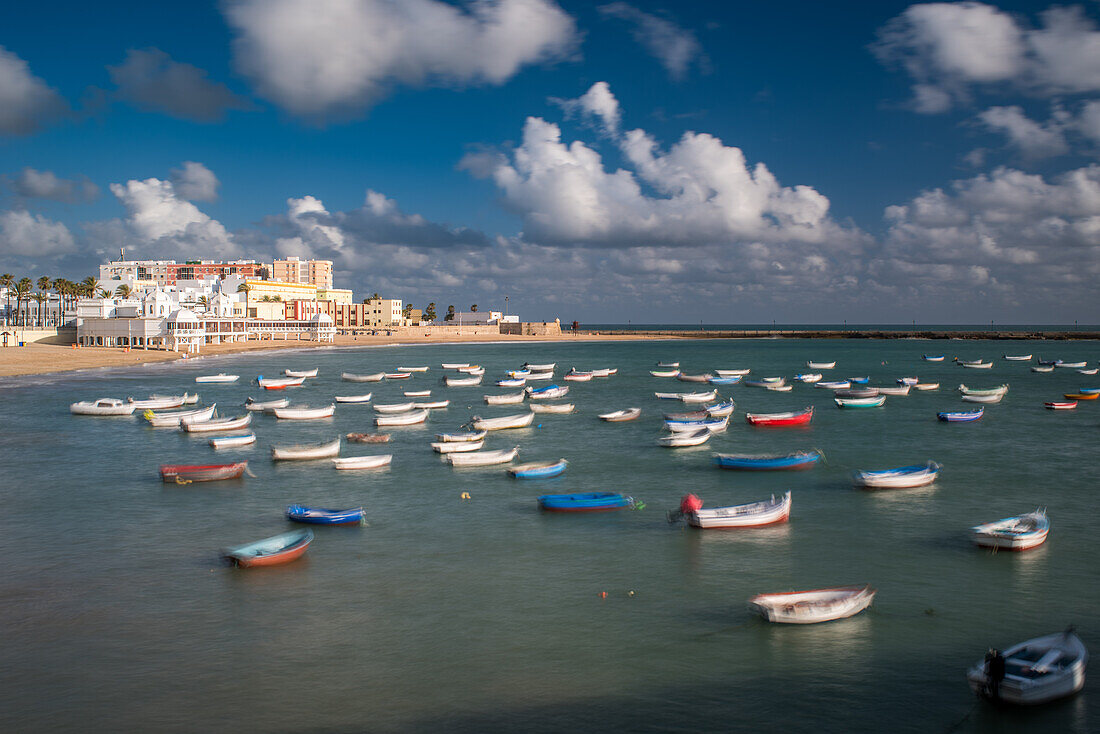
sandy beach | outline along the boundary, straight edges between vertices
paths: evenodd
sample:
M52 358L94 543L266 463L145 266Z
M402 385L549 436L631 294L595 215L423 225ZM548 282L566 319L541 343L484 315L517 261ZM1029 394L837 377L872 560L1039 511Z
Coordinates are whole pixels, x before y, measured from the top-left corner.
M31 343L25 346L0 349L0 377L53 373L94 368L131 366L182 359L185 355L181 353L154 350L90 347L74 348L70 346ZM202 354L186 357L191 359L261 350L322 348L334 346L381 346L399 344L568 341L633 340L653 337L626 335L592 335L583 333L557 336L488 335L418 336L337 336L333 344L307 341L251 341L244 343L203 346Z

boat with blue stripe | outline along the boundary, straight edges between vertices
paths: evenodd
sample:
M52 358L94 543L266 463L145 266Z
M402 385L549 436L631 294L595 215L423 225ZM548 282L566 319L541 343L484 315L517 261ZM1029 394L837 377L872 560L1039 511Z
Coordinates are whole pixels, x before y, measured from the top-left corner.
M733 385L742 381L742 376L732 376L726 377L718 376L708 377L707 382L713 385Z
M824 457L821 451L815 449L810 451L801 451L788 454L761 455L727 454L720 453L715 455L715 462L720 468L740 470L759 471L809 469Z
M586 512L611 511L635 507L635 502L633 498L620 493L602 492L544 495L537 497L538 505L541 510L552 512Z
M507 471L513 478L522 479L530 479L551 478L561 475L565 470L568 463L566 459L563 458L555 462L529 463L509 467Z
M292 504L286 508L286 517L295 522L324 525L342 525L365 524L365 512L363 507L340 510L332 509L308 507L297 504Z
M984 413L984 407L974 411L952 412L941 412L937 413L937 417L940 421L949 422L973 422L981 419Z

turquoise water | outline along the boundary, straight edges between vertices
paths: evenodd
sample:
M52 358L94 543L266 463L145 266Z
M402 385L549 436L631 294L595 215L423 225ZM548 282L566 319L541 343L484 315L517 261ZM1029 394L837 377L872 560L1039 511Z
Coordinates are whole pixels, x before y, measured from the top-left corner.
M706 341L449 345L273 353L4 382L0 456L5 501L4 574L0 589L0 731L756 731L775 725L793 731L1096 731L1100 721L1100 688L1095 677L1071 700L1026 712L974 704L964 671L988 649L1074 625L1095 654L1100 650L1095 451L1100 430L1100 404L1082 403L1076 412L1045 411L1042 402L1100 381L1066 369L1043 375L999 358L1003 351L1098 362L1100 347L1096 342ZM376 402L400 402L402 390L428 389L453 401L425 426L391 429L392 444L346 446L342 454L394 453L390 470L336 473L326 462L273 465L269 446L372 430L370 406L340 405L334 419L298 423L255 418L256 446L214 453L203 438L146 427L141 419L71 417L67 405L75 400L197 391L223 415L237 415L246 396L261 397L251 378L315 366L321 375L286 396L308 406L371 390ZM719 388L738 403L729 431L697 449L657 448L661 413L684 408L652 397L654 391L691 391L698 386L649 376L655 361L679 360L687 372L750 366L755 376L794 375L810 360L839 361L829 377L870 375L875 385L912 375L941 383L940 391L888 398L882 410L838 411L827 391L800 384L789 394L738 386ZM473 414L504 415L518 406L483 406L493 380L525 361L620 369L614 378L569 384L575 415L537 415L539 427L490 435L486 448L520 447L522 461L569 459L569 470L557 479L519 483L498 467L458 470L440 463L427 444L436 431L455 430ZM238 570L222 564L218 550L290 529L281 512L290 502L367 508L369 527L322 528L304 560L278 569ZM771 626L748 614L745 601L755 593L867 582L880 589L873 608L853 619L806 627ZM790 524L756 531L702 532L667 523L665 514L690 490L712 507L758 500L789 489L794 493ZM1053 527L1046 545L1025 554L986 553L968 543L967 527L1046 506ZM580 516L539 514L534 501L539 493L621 490L645 502L643 510ZM817 447L828 462L806 472L742 473L714 468L714 451L775 452ZM940 481L927 489L874 492L852 489L849 473L926 461L944 465ZM155 473L159 464L229 461L247 457L255 477L236 482L164 486ZM1012 390L977 424L941 424L936 411L968 409L953 389L961 382L980 387L1009 382ZM819 411L808 429L751 429L743 413L795 410L812 403ZM486 387L443 388L439 364L456 360L486 365ZM403 365L431 365L408 381L362 385L339 381L341 371L373 372ZM922 352L996 359L990 372L920 361ZM634 423L602 424L595 414L634 405L644 410ZM193 376L223 371L243 375L236 385L195 385Z

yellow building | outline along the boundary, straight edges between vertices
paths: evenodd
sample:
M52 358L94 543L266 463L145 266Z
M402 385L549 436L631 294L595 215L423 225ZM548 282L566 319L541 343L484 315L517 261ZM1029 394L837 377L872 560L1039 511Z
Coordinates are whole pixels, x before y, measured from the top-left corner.
M272 278L277 281L292 283L310 284L323 289L331 289L333 285L333 261L327 260L301 260L297 257L292 256L284 260L274 260L272 268Z
M340 304L349 304L353 303L353 291L349 289L344 289L326 288L318 287L316 293L317 300L322 301L331 301Z
M275 281L246 279L244 283L248 286L247 300L249 317L262 319L283 318L281 310L286 302L300 300L317 301L317 287L311 284L291 283Z

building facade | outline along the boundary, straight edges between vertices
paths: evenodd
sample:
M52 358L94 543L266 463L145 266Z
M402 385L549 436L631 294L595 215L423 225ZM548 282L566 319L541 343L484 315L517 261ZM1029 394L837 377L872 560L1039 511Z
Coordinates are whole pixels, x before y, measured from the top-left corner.
M258 279L268 275L269 270L264 264L249 260L241 260L228 262L210 261L188 261L180 264L173 260L142 260L128 261L120 260L101 265L99 269L99 281L118 280L132 284L136 288L147 288L174 285L181 280L201 280L209 278L223 278L233 276Z
M308 319L320 314L326 315L332 319L336 329L342 332L358 330L396 327L403 324L401 301L392 299L378 299L365 303L338 303L334 301L306 300L286 302L285 307L285 317L289 319Z
M272 272L271 276L274 280L292 283L301 283L313 285L322 289L331 289L333 285L333 261L327 260L302 260L297 257L289 257L284 260L275 260L272 265Z

